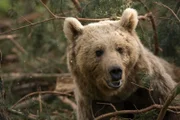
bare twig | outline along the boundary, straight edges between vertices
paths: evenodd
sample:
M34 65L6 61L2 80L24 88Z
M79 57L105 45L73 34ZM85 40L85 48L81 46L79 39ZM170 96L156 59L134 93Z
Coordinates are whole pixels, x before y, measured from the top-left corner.
M33 102L38 102L39 101L39 97L33 97L33 98L25 100L22 102L18 104L13 108L16 109L22 109L27 108L32 105ZM41 99L44 101L45 100L47 100L53 95L49 94L45 94L47 95L42 95Z
M42 113L42 97L40 93L39 93L38 99L39 99L39 113ZM41 91L41 88L39 86L39 92Z
M170 11L171 11L171 12L175 17L178 21L180 24L180 19L171 8L161 3L155 2L154 3L160 6L162 6L166 8Z
M0 75L4 80L5 81L10 81L22 78L38 78L47 77L45 78L52 77L58 77L63 78L61 77L66 77L70 78L72 76L68 73L56 74L57 73L52 74L48 74L38 73L1 73Z
M18 104L27 98L34 95L41 94L52 94L64 96L73 96L67 93L65 93L54 91L42 91L40 92L34 92L27 95L23 97L14 104L11 108L13 108Z
M57 19L64 19L68 17L58 17L60 16L56 17L57 18L53 17L48 19L46 19L42 21L37 22L22 26L17 28L11 29L7 31L0 33L0 35L6 34L19 30L24 29L24 28L33 26L38 25L45 22L51 21ZM110 20L110 18L106 18L96 19L91 18L93 19L89 18L76 18L80 21L95 22L106 20ZM140 16L137 18L144 20L146 17L147 16Z
M140 0L138 0L144 7L147 12L149 13L147 17L149 17L149 18L151 22L154 33L154 37L153 35L154 39L154 54L157 55L158 55L159 51L159 46L158 37L157 33L156 26L153 14L152 13L146 5Z
M111 106L114 110L115 111L117 111L116 107L111 103L104 103L98 102L95 104L107 105Z
M137 84L133 82L130 82L133 84L139 87L147 90L148 91L153 91L153 89L142 86Z
M17 28L11 29L8 31L7 31L0 33L0 35L6 34L12 32L23 29L24 28L33 26L38 25L45 22L51 21L57 19L64 19L68 17L55 17L57 18L53 17L52 18L46 19L42 21L37 22L22 26ZM100 19L96 19L82 18L77 18L78 20L83 21L88 21L95 22L103 20L108 20L106 18L104 19L105 18Z
M0 70L1 68L2 56L2 52L0 48ZM0 80L2 78L1 74L0 76Z
M78 0L71 0L78 11L81 12L82 10L80 4Z
M11 108L8 108L8 111L11 113L22 116L31 120L37 120L38 116L36 115L30 114L26 115L23 113L19 111L17 111Z
M179 83L172 92L169 96L165 102L165 104L163 105L154 104L148 107L142 109L136 110L124 110L112 112L98 116L98 117L94 119L97 120L98 120L108 117L116 116L122 114L130 114L128 113L135 114L142 113L155 109L161 109L159 116L158 114L158 119L156 120L161 120L163 119L166 112L167 111L172 112L176 114L180 114L180 112L176 112L178 109L178 111L180 110L180 106L169 106L169 105L172 101L177 95L179 92L180 83Z
M151 21L153 30L154 32L154 37L153 35L154 41L154 54L157 55L158 55L159 51L159 46L158 37L157 33L156 26L155 22L154 17L151 12L151 15L149 17Z
M17 19L17 23L19 23L19 24L27 22L27 23L32 24L32 22L30 22L38 18L42 17L43 13L39 12L32 12L34 13L30 13L26 15L24 15Z
M77 105L71 100L64 96L59 96L58 98L64 103L70 105L73 110L76 110L77 109Z
M32 24L32 22L31 22L23 16L22 15L23 21L24 19L27 23Z
M18 42L13 39L19 36L17 34L13 34L11 35L2 35L0 36L0 40L7 39L11 41L20 51L26 54L27 54L27 52Z
M144 7L147 12L150 12L149 8L145 5L147 4L143 4L145 3L141 1L143 0L138 0Z
M57 18L57 15L54 14L42 1L43 0L40 0L41 4L45 7L52 16L52 17Z
M149 93L150 98L154 105L155 104L156 104L151 94L151 91L147 92ZM152 83L150 81L150 86L148 87L152 88Z
M0 36L0 40L8 39L11 38L15 38L19 36L16 34L12 34L10 35L2 35Z
M27 54L27 52L17 41L16 42L12 36L8 36L8 38L20 51L26 54Z
M154 90L151 88L151 84L149 88L139 85L133 82L130 82L133 84L139 87L147 90L149 94L149 96L151 100L153 103L154 104L156 104L151 94L151 92Z
M164 106L161 105L156 104L152 105L148 107L142 109L136 110L124 110L112 112L101 115L95 118L95 120L100 120L105 118L108 117L116 116L122 114L135 114L144 113L151 110L158 109L162 108ZM168 111L172 111L172 109L175 110L180 110L180 106L169 106L168 109ZM172 112L178 114L178 112L174 112L174 111Z
M7 31L0 33L0 35L5 34L19 30L24 28L37 25L42 23L56 19L57 18L52 17L54 18L47 19L39 22L37 22L23 26L17 28L11 29L8 31ZM64 20L64 17L63 18Z
M169 95L162 108L158 116L157 120L163 120L163 119L165 115L169 105L170 105L172 101L179 93L180 92L176 90L179 90L180 86L180 82L173 90L170 95Z

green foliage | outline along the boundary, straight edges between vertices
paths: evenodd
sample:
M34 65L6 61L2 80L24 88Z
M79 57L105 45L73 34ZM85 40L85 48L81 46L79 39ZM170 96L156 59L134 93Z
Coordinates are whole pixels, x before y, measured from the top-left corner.
M6 12L10 7L9 1L7 0L1 0L0 3L0 12Z
M176 92L175 96L176 95L180 94L180 84L178 84L175 89L175 94Z
M113 2L110 0L92 0L94 1L90 1L87 3L86 1L86 4L84 3L85 4L83 8L83 10L81 14L82 17L97 18L109 17L116 16L120 16L125 8L130 7L131 7L131 2L132 4L131 0L113 0Z
M179 65L180 65L180 49L179 51L180 41L180 25L176 18L174 16L169 10L166 9L162 9L164 10L161 10L162 14L162 16L165 16L160 23L158 28L159 28L158 30L161 46L163 50L163 56L167 57L169 59ZM165 4L170 7L175 13L179 13L180 3L180 2L175 2L175 4L174 5L172 2ZM180 14L178 14L177 15L180 19Z
M138 78L141 82L141 86L145 87L146 88L150 88L150 84L152 83L150 83L153 78L154 77L149 75L149 74L142 71L142 72L137 73L137 78L138 76L137 80Z
M156 119L158 115L158 114L156 110L152 110L145 113L141 114L136 114L134 119L132 120L156 120Z

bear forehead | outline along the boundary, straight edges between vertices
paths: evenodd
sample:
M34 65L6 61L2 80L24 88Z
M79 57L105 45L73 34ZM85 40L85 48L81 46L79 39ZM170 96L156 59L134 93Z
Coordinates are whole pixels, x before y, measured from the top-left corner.
M97 41L101 42L104 41L102 42L110 41L108 42L112 41L111 42L117 41L115 42L119 41L119 43L125 40L126 41L128 42L130 39L134 39L132 35L122 27L120 25L119 21L100 21L102 22L95 23L91 23L87 25L84 26L83 31L80 38L86 41L86 42L90 41L89 42L93 40L94 41L99 42Z
M120 27L120 23L117 21L103 21L95 23L91 23L89 24L84 26L84 31L87 32L94 32L92 31L97 32L102 32L100 33L106 32L104 33L109 32L110 32L118 30Z
M111 37L119 35L123 37L123 36L127 36L125 34L126 31L120 26L119 22L115 21L103 21L101 22L95 23L91 23L87 25L84 26L82 34L85 37L91 37L89 38L94 37L94 38L105 37L103 38Z

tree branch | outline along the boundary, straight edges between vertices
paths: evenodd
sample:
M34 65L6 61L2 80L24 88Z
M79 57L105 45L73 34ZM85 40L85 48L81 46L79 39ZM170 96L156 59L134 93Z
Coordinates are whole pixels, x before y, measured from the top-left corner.
M82 10L80 4L78 0L71 0L78 11L81 12Z
M74 110L77 110L77 105L71 100L64 96L59 96L58 98L64 103L70 106L72 106L70 107Z
M154 3L160 6L162 6L166 8L170 11L171 11L171 12L175 17L178 21L180 24L180 19L175 13L172 9L165 5L161 3L155 2Z
M114 110L115 111L117 111L116 107L111 103L104 103L98 102L95 104L107 105L111 106Z
M50 77L66 77L71 78L71 75L68 73L57 74L55 73L50 74L38 73L1 73L0 76L4 79L6 79L3 81L10 81L22 78L35 78Z
M12 34L10 35L2 35L0 36L0 40L8 39L11 38L15 38L19 36L16 34Z
M169 95L162 108L158 116L157 120L163 120L163 119L165 115L169 105L171 104L172 100L174 100L174 99L180 92L180 82L173 90L170 95Z
M46 22L56 19L56 18L53 17L53 18L48 19L41 21L33 23L16 28L12 29L11 29L8 31L7 31L0 33L0 35L6 34L12 32L22 29L28 27L33 26ZM64 17L63 18L64 20Z
M52 16L52 17L57 18L57 16L44 4L42 0L40 0L40 2L48 11Z
M63 20L67 18L68 17L61 17L60 16L56 17L57 18L53 17L48 19L46 19L42 21L37 22L22 26L17 28L11 29L7 31L0 33L0 35L6 34L19 30L29 27L36 26L34 25L39 25L39 24L47 22L58 19L63 19ZM80 21L95 22L97 22L105 20L111 20L111 18L103 18L99 19L87 18L76 18ZM147 15L149 14L145 14L144 16L138 16L139 21L140 20L144 20L147 19ZM117 18L120 19L120 17Z
M154 37L154 54L157 55L158 55L159 51L159 46L158 37L157 33L156 26L153 14L152 13L146 5L140 0L138 0L144 7L147 12L149 13L147 17L149 17L149 18L151 22L154 34L153 39Z
M22 53L27 54L27 52L18 42L14 40L13 36L7 36L8 39L19 49Z
M31 114L29 114L27 115L19 111L17 111L11 108L8 108L8 111L11 113L22 116L31 120L37 120L38 116Z
M23 109L27 108L31 106L33 102L38 102L39 101L39 97L33 97L32 99L28 99L23 101L24 102L21 102L14 107L14 109ZM43 97L41 99L44 101L49 99L52 95L50 94L46 94L41 96Z
M148 88L144 86L139 85L133 82L131 82L132 84L140 88L146 89L148 91L153 91L153 89L152 88Z
M34 95L41 94L52 94L59 95L72 97L70 96L73 96L67 93L65 93L54 91L38 91L40 92L35 92L28 94L27 95L23 97L19 100L11 107L12 109L18 104L27 98Z
M136 110L124 110L112 112L101 115L95 118L95 120L100 120L105 118L108 117L116 116L122 114L135 114L144 113L151 110L156 109L161 109L163 106L162 105L154 104L150 106L142 109ZM180 110L180 106L169 106L168 108L168 112L169 111L173 110L171 109L176 110ZM177 112L172 112L175 113Z
M11 35L2 35L0 36L0 40L7 39L11 41L21 52L27 54L27 52L18 42L13 39L19 36L17 34L13 34Z

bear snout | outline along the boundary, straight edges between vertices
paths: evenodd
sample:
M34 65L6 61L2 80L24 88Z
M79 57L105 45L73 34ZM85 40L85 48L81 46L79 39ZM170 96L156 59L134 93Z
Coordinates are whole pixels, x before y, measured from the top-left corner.
M122 78L122 69L119 67L112 67L109 71L111 77L113 82L116 81L120 81Z
M116 67L111 67L109 71L109 72L111 79L110 80L106 80L107 85L111 88L115 88L116 89L120 87L122 83L121 81L122 77L122 71L121 67L120 67L114 66Z

